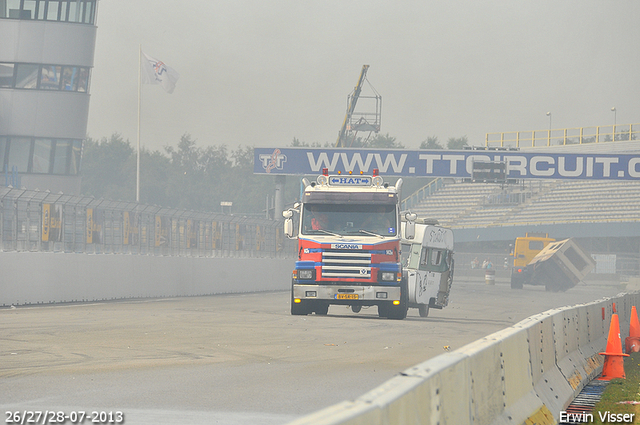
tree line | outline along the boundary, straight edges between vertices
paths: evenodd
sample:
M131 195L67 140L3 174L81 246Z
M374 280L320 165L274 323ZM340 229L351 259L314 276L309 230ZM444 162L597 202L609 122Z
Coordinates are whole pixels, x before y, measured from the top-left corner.
M377 134L370 138L354 137L350 140L347 140L348 147L355 148L380 149L404 149L405 146L387 133L386 135ZM447 149L462 149L469 145L467 136L457 137L450 137L445 144ZM419 149L444 149L444 147L438 140L438 136L430 136L419 145ZM319 143L308 143L302 142L298 139L294 138L290 146L293 147L329 147L333 146L327 142L323 145Z
M268 206L268 197L273 196L275 183L273 176L253 175L253 147L247 146L230 149L225 145L199 146L189 134L183 134L176 147L168 146L160 150L150 150L143 147L140 153L140 202L174 208L212 212L221 210L220 202L233 202L231 212L265 217ZM136 150L128 140L124 140L120 134L114 133L108 138L97 139L87 138L84 146L82 162L82 195L113 200L134 201L136 196ZM355 139L351 147L389 149L401 149L406 148L392 136L378 134L367 140ZM289 178L285 192L285 202L289 204L295 202L299 196L300 190L298 183ZM429 179L422 178L409 181L405 185L405 196L427 183ZM459 138L449 138L446 144L448 149L460 149L468 145L466 136ZM422 142L419 149L444 149L434 135ZM322 147L318 144L309 144L294 138L289 147Z

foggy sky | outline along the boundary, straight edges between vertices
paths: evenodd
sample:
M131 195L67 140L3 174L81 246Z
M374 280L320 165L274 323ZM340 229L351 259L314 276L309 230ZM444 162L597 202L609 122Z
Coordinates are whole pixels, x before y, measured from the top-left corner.
M137 131L138 48L176 70L181 76L172 95L156 85L142 86L142 145L155 150L176 145L183 133L190 133L200 146L219 144L264 147L287 146L294 137L305 142L335 142L345 114L347 97L356 84L363 64L369 64L368 80L383 97L381 133L391 135L408 148L415 148L429 136L437 136L442 145L451 137L467 136L471 145L482 145L486 132L548 130L550 111L554 128L612 125L614 117L610 107L617 108L617 124L640 123L640 2L636 0L489 0L481 1L269 0L135 0L100 0L97 19L98 28L87 135L97 139L118 132L135 144Z

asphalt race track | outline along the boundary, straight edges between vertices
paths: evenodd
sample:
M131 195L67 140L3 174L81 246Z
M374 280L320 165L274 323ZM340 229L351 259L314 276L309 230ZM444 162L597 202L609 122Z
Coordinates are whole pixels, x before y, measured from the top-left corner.
M7 420L7 411L123 412L126 425L145 424L280 424L332 404L359 396L407 368L444 352L446 346L453 350L532 315L552 308L588 302L620 292L618 287L581 284L565 293L549 293L540 287L527 287L520 291L511 290L507 284L488 285L479 277L476 282L454 284L449 308L431 311L429 318L419 318L417 310L411 309L405 321L378 319L375 306L354 315L347 307L331 306L328 316L290 316L289 310L290 293L283 292L163 299L147 299L111 302L8 308L0 309L0 407Z

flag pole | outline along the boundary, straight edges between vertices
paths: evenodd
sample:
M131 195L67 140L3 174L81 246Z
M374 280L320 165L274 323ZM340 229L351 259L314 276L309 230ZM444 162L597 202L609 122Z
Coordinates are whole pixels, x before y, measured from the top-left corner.
M141 62L142 60L141 45L139 45L138 83L138 111L137 134L137 152L136 175L136 202L140 203L140 129L141 107Z

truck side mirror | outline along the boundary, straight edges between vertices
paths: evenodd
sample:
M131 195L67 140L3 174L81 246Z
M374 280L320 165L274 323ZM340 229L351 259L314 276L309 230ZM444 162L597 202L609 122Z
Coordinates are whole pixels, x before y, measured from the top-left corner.
M293 221L291 217L287 217L284 222L284 232L286 236L290 239L293 238Z
M415 235L415 222L413 221L407 221L405 224L404 238L409 240L414 239Z

